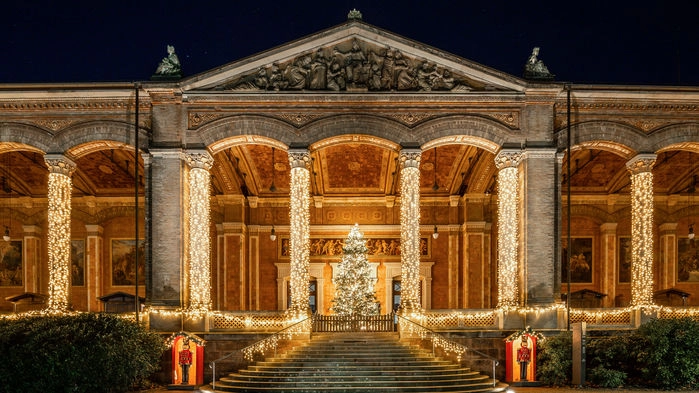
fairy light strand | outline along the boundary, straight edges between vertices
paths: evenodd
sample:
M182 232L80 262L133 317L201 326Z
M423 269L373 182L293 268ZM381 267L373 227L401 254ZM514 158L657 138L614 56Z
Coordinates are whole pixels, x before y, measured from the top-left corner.
M420 279L419 275L420 261L420 178L419 166L421 155L419 150L406 149L401 152L400 157L401 169L400 173L401 187L400 219L401 229L401 300L400 309L406 312L415 312L420 310Z
M632 234L631 297L630 306L635 307L653 306L653 296L653 272L652 268L653 260L653 179L652 168L655 163L656 156L652 154L644 154L636 157L627 163L627 168L631 173L631 200L632 222Z
M304 149L289 152L289 156L291 171L290 178L290 274L291 300L289 311L292 316L300 317L309 313L309 290L308 286L309 280L310 250L310 174L308 167L310 160L309 152Z
M209 170L213 163L212 157L207 153L191 153L186 155L187 162L191 168L189 172L189 187L190 191L189 198L189 268L188 272L189 294L189 306L187 311L194 316L199 316L211 310L212 306L211 300L210 233L210 175Z
M498 197L498 308L506 310L517 308L519 304L518 297L519 292L518 285L518 248L519 230L517 209L519 201L518 172L518 165L522 157L522 152L501 152L495 157L496 165L499 170L497 177Z
M52 156L48 155L45 159L49 169L48 184L48 262L49 274L47 311L54 313L68 312L70 307L70 272L71 220L71 203L72 183L71 176L77 165L64 156Z

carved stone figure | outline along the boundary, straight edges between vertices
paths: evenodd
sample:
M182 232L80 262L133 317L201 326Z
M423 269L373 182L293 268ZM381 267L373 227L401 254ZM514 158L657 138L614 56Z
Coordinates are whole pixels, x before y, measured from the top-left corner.
M181 65L177 55L176 55L174 46L168 45L167 48L168 56L162 59L155 72L155 75L161 76L174 77L179 77L181 73Z
M544 64L542 60L538 59L538 56L540 49L539 47L534 47L531 54L528 59L527 63L525 64L524 75L525 78L529 79L546 80L550 80L554 79L554 75L550 73L548 69Z
M327 88L328 61L325 57L323 53L322 49L319 48L316 52L310 65L309 82L309 89L316 90L321 90Z
M371 91L442 91L465 92L473 90L467 80L455 78L450 71L442 68L432 61L406 58L398 49L388 47L383 50L361 42L355 38L350 42L351 48L346 51L342 51L343 46L333 47L330 54L330 48L318 48L312 53L302 54L284 63L273 63L267 67L263 66L229 83L215 88L221 90L233 90L244 91L267 90L281 91L288 90Z
M339 65L337 59L333 59L327 72L327 88L331 90L336 91L345 90L346 86L345 69Z

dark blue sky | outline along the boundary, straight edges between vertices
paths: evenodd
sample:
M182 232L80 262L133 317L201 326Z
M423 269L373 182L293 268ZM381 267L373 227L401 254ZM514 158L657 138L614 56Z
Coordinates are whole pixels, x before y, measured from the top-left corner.
M36 82L136 81L149 79L160 59L166 55L166 44L173 44L182 63L184 76L190 76L271 48L344 22L349 9L361 10L365 22L516 76L521 76L522 66L534 46L541 46L540 57L560 82L587 83L681 85L699 86L699 3L692 1L615 1L553 2L543 1L515 2L447 0L359 1L342 0L310 1L147 1L39 1L24 0L8 2L0 9L0 25L5 33L0 43L0 83Z

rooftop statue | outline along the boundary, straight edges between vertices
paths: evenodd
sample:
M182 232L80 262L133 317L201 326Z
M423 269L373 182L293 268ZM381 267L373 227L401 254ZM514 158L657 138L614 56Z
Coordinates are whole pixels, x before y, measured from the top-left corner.
M549 72L548 68L544 65L543 61L538 59L538 56L540 48L538 47L534 47L530 56L524 68L524 76L526 79L541 80L553 80L555 76Z
M354 19L358 20L362 20L362 15L360 11L356 9L352 9L348 14L348 20L354 20Z
M168 45L167 48L168 55L162 59L160 63L157 68L153 77L155 79L177 79L181 77L181 65L175 50L174 46Z

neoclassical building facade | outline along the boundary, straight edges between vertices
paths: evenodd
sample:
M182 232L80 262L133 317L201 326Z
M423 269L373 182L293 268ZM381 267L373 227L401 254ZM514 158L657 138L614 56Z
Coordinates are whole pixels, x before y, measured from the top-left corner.
M139 83L0 84L0 224L6 231L0 268L0 298L31 292L46 296L48 308L102 311L102 297L120 292L142 296L150 310L330 312L334 272L342 254L342 241L357 223L366 237L382 313L398 309L452 310L542 308L563 304L569 293L585 307L605 308L665 304L678 293L684 306L699 305L699 251L691 238L699 211L695 186L699 173L699 88L687 87L580 85L555 81L544 73L515 77L350 18L348 22L198 75L183 78L166 72ZM0 310L11 312L12 302L0 302Z

